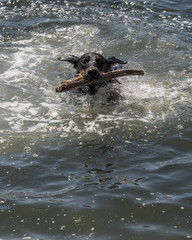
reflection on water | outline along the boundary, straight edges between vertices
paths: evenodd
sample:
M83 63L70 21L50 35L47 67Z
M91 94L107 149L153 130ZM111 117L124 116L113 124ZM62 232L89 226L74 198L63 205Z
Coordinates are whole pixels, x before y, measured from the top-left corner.
M32 1L0 1L0 46L1 50L0 69L1 102L0 109L0 144L1 148L0 173L0 234L2 239L127 239L134 240L163 239L192 239L191 232L191 141L192 132L191 121L192 111L191 102L192 98L191 59L191 5L189 1L180 2L164 1L158 2L144 1L109 1L105 0L92 2L84 1ZM115 56L128 61L127 67L142 68L146 71L144 77L122 77L119 84L100 89L97 95L80 97L71 92L57 94L54 88L64 79L70 78L75 72L70 64L57 61L57 56L72 54L79 56L88 51L95 51L107 56ZM114 88L121 93L122 99L114 104L107 104L107 97Z

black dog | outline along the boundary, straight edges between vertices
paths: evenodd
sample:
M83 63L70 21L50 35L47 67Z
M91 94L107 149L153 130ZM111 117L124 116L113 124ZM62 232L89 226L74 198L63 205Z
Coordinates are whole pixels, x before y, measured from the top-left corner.
M108 72L112 70L112 65L117 63L121 64L125 64L128 62L118 59L115 57L104 58L101 54L90 52L92 53L87 53L81 56L82 57L77 57L73 55L69 55L68 57L59 57L58 59L61 61L67 61L73 64L77 74L81 74L89 78L90 79L96 79L100 77L102 73ZM99 87L107 85L102 83L101 84L97 84L89 85L87 90L83 89L78 89L83 93L89 93L90 95L94 95L98 90Z

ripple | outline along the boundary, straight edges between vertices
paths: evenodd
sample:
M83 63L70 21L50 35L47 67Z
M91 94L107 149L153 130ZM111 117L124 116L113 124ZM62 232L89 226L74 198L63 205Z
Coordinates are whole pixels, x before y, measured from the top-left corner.
M60 236L71 239L80 238L117 239L129 236L132 239L151 239L151 236L158 238L183 239L190 238L191 184L191 120L192 113L191 102L192 98L191 57L191 19L189 2L159 1L93 1L32 1L0 1L1 21L0 46L1 50L0 71L1 107L0 135L1 155L0 169L1 175L1 194L0 207L2 223L1 230L1 238L43 238L52 239ZM142 68L146 71L144 77L124 77L120 79L121 84L100 89L97 95L79 97L73 92L57 94L54 87L60 82L74 75L75 71L70 64L56 61L58 56L73 54L79 56L88 51L95 51L107 56L115 56L128 61L128 68ZM113 104L107 104L106 99L112 89L121 93L122 100Z

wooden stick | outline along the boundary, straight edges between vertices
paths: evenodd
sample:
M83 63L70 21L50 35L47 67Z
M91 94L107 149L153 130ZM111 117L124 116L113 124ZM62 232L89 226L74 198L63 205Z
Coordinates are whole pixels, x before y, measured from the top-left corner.
M144 75L144 71L140 69L124 69L120 70L117 70L109 72L103 73L101 77L97 79L90 79L87 77L80 74L75 75L75 77L71 78L72 79L62 81L56 88L56 92L60 92L67 91L77 88L81 88L88 85L96 84L111 80L115 78L130 75Z

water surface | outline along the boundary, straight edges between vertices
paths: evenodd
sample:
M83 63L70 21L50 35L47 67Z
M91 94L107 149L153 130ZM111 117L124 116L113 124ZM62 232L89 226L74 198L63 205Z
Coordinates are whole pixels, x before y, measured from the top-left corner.
M192 5L190 0L179 1L175 0L151 1L111 1L107 0L89 1L70 1L0 0L0 49L1 53L0 64L0 152L0 239L85 239L104 240L108 239L143 240L182 240L192 238L192 177L192 73L191 57L192 27ZM122 84L100 89L97 95L80 97L71 92L57 94L54 89L62 80L72 77L75 72L71 64L57 61L58 56L73 54L79 56L90 51L96 51L106 56L115 56L129 62L126 67L141 68L146 72L144 77L124 77L120 80ZM114 104L107 104L106 99L112 88L120 92L123 99Z

